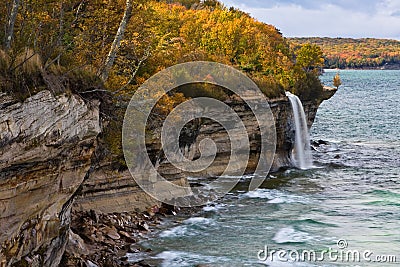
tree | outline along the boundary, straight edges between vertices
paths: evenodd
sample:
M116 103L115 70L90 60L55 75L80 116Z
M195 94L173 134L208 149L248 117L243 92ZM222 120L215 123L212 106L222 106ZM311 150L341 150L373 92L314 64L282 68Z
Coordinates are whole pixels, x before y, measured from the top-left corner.
M342 83L339 72L334 76L333 81L333 85L338 89L341 84L342 86Z
M103 69L100 74L100 78L104 81L108 80L109 72L113 65L119 48L122 40L124 36L127 25L132 15L133 4L133 0L126 0L126 4L124 14L119 27L112 44L104 65Z
M6 50L9 50L11 47L11 43L13 36L14 32L14 28L18 12L19 4L20 4L20 0L13 0L12 7L8 23L7 28L7 32L6 36L5 45Z
M304 71L309 72L313 72L316 74L318 74L320 67L321 69L324 65L324 61L322 49L317 45L309 43L305 44L297 51L296 56L296 65L297 65L304 69Z
M328 38L313 37L309 38L290 38L293 46L297 46L308 43L319 45L324 52L325 62L325 68L338 68L342 69L351 67L356 68L363 68L370 67L377 68L385 66L392 63L397 65L400 61L400 40L395 40L375 39L371 38L363 39L339 38Z

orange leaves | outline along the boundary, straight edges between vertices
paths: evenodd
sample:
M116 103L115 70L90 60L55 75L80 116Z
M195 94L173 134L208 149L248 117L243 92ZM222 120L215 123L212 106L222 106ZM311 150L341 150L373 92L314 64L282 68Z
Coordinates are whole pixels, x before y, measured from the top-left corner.
M167 115L177 106L182 103L186 101L186 99L182 93L176 93L171 96L167 95L165 95L158 101L156 106L154 109L155 113L159 115Z
M400 62L400 41L394 40L374 39L370 38L364 39L334 38L293 38L292 41L299 44L310 42L314 44L317 44L322 47L326 60L326 67L334 68L337 67L343 68L348 67L352 68L369 67L376 67L381 66L386 63L391 63Z
M260 83L270 87L288 89L293 83L294 64L291 50L287 42L275 27L255 20L245 13L233 8L229 9L225 8L213 0L203 1L196 0L156 1L135 0L132 15L119 48L116 59L110 74L110 80L106 85L114 91L121 87L126 91L133 90L158 71L178 63L200 60L210 60L232 65L247 72L252 77L256 77ZM25 39L35 36L33 28L41 24L39 39L45 51L46 45L56 43L58 47L46 56L51 60L62 54L58 63L72 69L81 66L90 66L99 73L118 29L124 10L125 0L94 0L86 1L59 0L46 5L47 0L34 0L25 2L33 5L23 11L29 12L29 18L36 18L26 28L30 27ZM181 4L166 4L174 1ZM61 25L60 13L64 20ZM26 44L26 39L20 42Z

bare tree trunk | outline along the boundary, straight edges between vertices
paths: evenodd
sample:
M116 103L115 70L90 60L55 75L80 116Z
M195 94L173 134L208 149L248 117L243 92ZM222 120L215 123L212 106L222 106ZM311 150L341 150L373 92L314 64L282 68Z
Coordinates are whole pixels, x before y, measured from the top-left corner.
M118 51L120 46L121 40L123 39L127 24L129 21L132 15L133 4L133 0L126 0L126 5L124 15L122 19L109 52L107 57L103 68L100 74L100 78L104 81L108 80L109 72L113 65Z
M14 32L14 28L20 2L20 0L13 0L12 8L10 16L7 27L7 31L5 43L5 49L8 50L11 48L11 43L13 36Z

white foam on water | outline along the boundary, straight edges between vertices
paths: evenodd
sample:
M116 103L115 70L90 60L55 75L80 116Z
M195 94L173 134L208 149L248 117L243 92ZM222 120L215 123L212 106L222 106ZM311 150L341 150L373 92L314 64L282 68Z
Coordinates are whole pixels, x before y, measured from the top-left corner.
M135 263L143 260L147 258L148 258L148 253L142 252L139 252L135 253L127 253L126 256L128 259L127 261L131 263Z
M267 199L267 198L271 199L272 197L272 189L271 191L269 190L258 189L256 190L255 190L245 193L244 196L250 198L256 198Z
M187 235L189 231L187 227L188 226L181 225L179 226L177 226L168 230L166 230L160 233L159 236L159 237L164 238L174 237Z
M314 239L311 235L305 232L299 231L291 227L286 227L281 229L275 234L275 235L272 240L276 242L277 244L294 243L304 243L308 241L310 241Z
M214 220L208 218L202 217L193 217L188 219L183 222L185 224L193 224L197 225L202 224L204 225L205 223L206 225L213 224L214 222Z
M288 202L283 198L278 197L276 198L275 198L271 200L268 201L268 203L275 204L282 204Z
M193 217L182 222L182 224L180 225L164 231L159 234L159 237L163 238L167 238L183 236L194 236L198 235L203 228L208 227L215 225L215 221L211 219L202 217Z
M195 266L198 264L212 264L217 262L220 263L228 262L230 259L223 257L207 256L199 254L192 253L180 251L164 251L155 257L163 260L162 265L164 267L184 267Z
M203 207L203 211L208 212L215 212L220 210L226 206L225 204L219 204L217 205L210 205Z
M311 202L308 198L290 193L291 192L286 192L278 190L262 189L256 189L258 190L251 191L243 195L245 197L251 198L268 199L267 203L276 204L283 204L288 203L286 204L297 203L308 204Z

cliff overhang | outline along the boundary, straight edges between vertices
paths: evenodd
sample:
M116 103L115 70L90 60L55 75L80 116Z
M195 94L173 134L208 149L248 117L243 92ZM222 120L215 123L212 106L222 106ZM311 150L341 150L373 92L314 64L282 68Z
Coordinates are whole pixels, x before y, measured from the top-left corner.
M101 101L93 99L89 102L74 94L54 96L50 91L45 90L27 99L22 103L5 94L0 94L0 266L9 266L21 262L33 262L42 266L53 266L59 263L64 252L70 232L71 212L77 213L91 210L98 213L142 211L150 207L160 205L158 201L150 197L138 187L128 170L116 170L107 159L98 160L94 155L101 147L103 143L99 137L102 130L99 107ZM195 158L198 153L199 142L205 137L217 140L219 147L213 166L205 173L197 174L204 176L220 175L229 160L228 146L229 138L217 123L210 121L205 121L187 128L184 137L187 156ZM277 141L275 157L271 171L276 171L283 167L291 167L290 153L294 142L294 130L291 107L287 97L268 100L275 119ZM260 150L259 135L250 110L244 107L241 101L232 101L228 104L236 111L246 126L249 134L250 148L251 153L247 172L254 171ZM320 97L303 103L309 126L311 127L320 104L337 93L335 88L325 87ZM166 160L160 160L158 170L167 179L177 184L187 184L186 174L175 168ZM155 158L160 158L160 144L152 140L148 145L148 153Z

